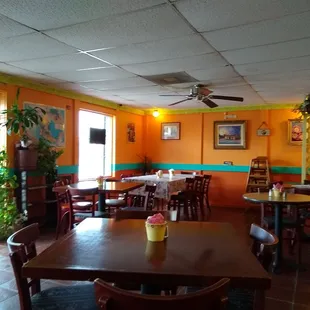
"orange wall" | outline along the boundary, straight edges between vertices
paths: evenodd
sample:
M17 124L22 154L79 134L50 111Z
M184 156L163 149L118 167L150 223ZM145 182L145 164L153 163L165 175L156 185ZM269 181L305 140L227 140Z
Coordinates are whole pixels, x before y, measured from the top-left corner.
M156 119L152 116L147 116L147 136L146 151L154 163L189 164L222 165L224 161L232 161L235 166L248 166L251 159L260 156L268 156L270 166L283 166L287 167L294 166L301 167L301 146L293 146L288 144L287 135L287 123L288 119L296 118L296 114L288 110L267 110L243 111L231 112L238 117L230 120L247 120L247 149L243 150L216 150L213 146L213 141L214 121L224 120L224 113L220 112L215 113L168 115L162 115ZM205 174L212 174L212 178L210 194L211 204L221 206L246 206L241 196L244 193L247 179L247 173L241 172L232 172L204 171ZM164 141L160 139L160 130L162 122L181 122L181 140L171 141ZM256 132L262 122L266 122L271 130L271 136L267 137L256 136ZM275 175L271 177L275 180L292 181L296 182L300 181L300 175L287 175Z
M143 154L143 116L107 108L81 101L67 98L30 89L24 88L20 88L19 105L22 107L23 102L27 101L40 104L58 107L66 110L66 125L65 129L66 133L66 145L64 149L64 154L58 159L58 165L65 166L78 165L78 111L81 109L103 113L114 116L114 122L116 138L115 149L115 164L126 163L137 163L141 161L136 154ZM0 85L0 90L7 92L8 106L12 104L16 95L17 87L12 85ZM130 122L136 123L136 143L127 143L127 129L126 125ZM8 151L10 158L13 158L14 150L14 144L19 139L15 136L8 137Z

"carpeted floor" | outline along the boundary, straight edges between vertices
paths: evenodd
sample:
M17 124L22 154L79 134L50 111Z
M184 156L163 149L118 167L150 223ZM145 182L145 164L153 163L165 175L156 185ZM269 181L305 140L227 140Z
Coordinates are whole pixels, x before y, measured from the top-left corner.
M307 270L305 271L287 271L280 275L272 275L272 287L267 293L266 310L276 309L287 310L303 310L310 309L310 244L303 244L303 263ZM0 310L19 310L19 305L15 281L11 267L5 242L0 243ZM225 222L229 222L233 224L243 242L248 242L248 233L251 222L259 223L259 213L251 209L245 212L244 209L220 208L213 208L210 221ZM42 251L54 241L54 236L53 232L47 231L42 231L40 239L37 243L38 252ZM79 282L58 281L44 280L42 283L42 290L54 286L70 284L74 284L78 285Z

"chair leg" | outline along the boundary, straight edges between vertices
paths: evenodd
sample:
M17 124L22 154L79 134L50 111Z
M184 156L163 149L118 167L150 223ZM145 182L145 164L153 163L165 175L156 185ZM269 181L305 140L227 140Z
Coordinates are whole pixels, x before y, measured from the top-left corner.
M300 228L297 228L297 234L296 232L297 241L298 245L297 243L297 263L299 267L301 265L302 255L302 227L298 227Z
M207 208L209 211L210 213L211 211L211 209L208 197L208 193L207 195L206 193L205 198Z

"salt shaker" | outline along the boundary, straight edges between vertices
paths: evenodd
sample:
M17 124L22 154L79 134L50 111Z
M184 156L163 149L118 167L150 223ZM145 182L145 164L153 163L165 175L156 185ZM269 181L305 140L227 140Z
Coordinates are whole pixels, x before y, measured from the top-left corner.
M268 196L271 197L272 197L272 190L270 188Z

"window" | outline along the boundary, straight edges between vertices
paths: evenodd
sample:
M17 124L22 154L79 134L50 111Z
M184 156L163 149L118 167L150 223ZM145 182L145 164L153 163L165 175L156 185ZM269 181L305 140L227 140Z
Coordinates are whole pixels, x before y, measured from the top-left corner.
M98 113L81 110L79 112L79 172L78 174L79 180L87 180L94 179L100 175L107 176L111 176L112 174L111 167L112 169L112 139L113 117ZM90 136L90 128L106 129L106 145L98 144L91 144L89 140Z

